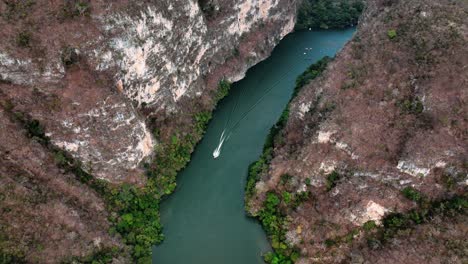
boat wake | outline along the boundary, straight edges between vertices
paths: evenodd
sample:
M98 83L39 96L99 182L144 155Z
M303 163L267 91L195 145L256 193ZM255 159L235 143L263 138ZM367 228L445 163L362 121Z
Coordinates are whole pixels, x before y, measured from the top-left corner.
M229 138L234 132L240 124L248 115L253 109L255 109L264 98L288 76L294 69L292 64L288 71L281 75L279 79L263 93L260 97L245 113L241 115L237 122L230 126L229 125L231 122L231 117L233 113L237 108L239 100L240 94L237 98L236 102L227 119L222 134L221 134L218 146L215 149L213 153L213 158L215 159L219 157L221 153L221 149L224 142L228 140ZM226 128L227 130L230 133L226 133Z
M221 135L219 143L215 150L214 149L213 155L214 159L218 158L220 155L222 146L224 142L224 141L228 139L229 138L225 136L225 131L223 131Z

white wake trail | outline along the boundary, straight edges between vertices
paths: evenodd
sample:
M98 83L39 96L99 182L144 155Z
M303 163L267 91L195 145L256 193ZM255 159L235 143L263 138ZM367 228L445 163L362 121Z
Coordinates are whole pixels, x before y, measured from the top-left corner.
M218 158L221 152L221 149L224 142L226 140L230 137L228 136L226 139L225 135L225 131L224 129L220 137L220 141L216 149L214 150L213 155L214 159Z

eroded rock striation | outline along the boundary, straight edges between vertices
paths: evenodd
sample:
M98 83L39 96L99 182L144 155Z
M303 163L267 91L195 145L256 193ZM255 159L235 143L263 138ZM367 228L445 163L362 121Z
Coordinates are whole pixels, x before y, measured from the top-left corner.
M83 162L95 176L111 181L120 182L135 176L139 163L153 153L153 148L158 142L153 137L146 121L150 115L188 115L195 101L205 101L204 107L209 109L212 105L208 91L216 89L218 81L223 78L232 81L239 80L250 66L265 58L277 42L294 28L295 16L295 1L274 0L262 1L200 1L204 6L193 0L189 1L148 1L136 3L124 1L109 3L101 1L68 1L53 3L46 1L6 1L0 5L2 12L0 54L0 77L3 81L2 90L17 106L43 123L49 136L56 145L65 149ZM156 128L160 124L150 124Z
M169 193L164 186L175 186L173 178L162 186L153 184L141 193L126 185L118 191L100 193L104 185L93 179L100 179L111 186L127 183L142 187L148 182L142 163L150 163L154 156L165 157L168 145L176 138L190 141L190 147L184 149L184 156L178 165L154 164L161 171L161 167L169 166L171 176L184 165L203 129L197 125L196 113L210 113L217 103L219 81L230 82L242 79L247 69L266 57L281 38L294 29L296 0L239 0L87 1L4 0L0 4L0 93L1 98L0 127L0 257L13 262L55 263L74 260L91 261L85 257L95 253L95 258L106 263L110 260L129 262L128 256L148 262L149 245L156 242L155 235L160 232L156 211L142 216L143 210L157 210L159 196ZM108 232L112 225L108 219L117 224L117 231L125 238L110 236ZM123 242L136 248L127 254ZM112 252L101 252L112 247Z

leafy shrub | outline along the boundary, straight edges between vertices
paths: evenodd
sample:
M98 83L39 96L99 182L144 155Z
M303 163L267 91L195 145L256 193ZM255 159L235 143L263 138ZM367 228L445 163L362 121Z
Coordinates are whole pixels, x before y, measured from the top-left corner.
M219 82L218 86L218 90L216 96L216 100L218 101L225 97L228 93L231 87L231 83L228 81L224 79L223 79Z
M202 135L205 131L209 122L210 121L212 117L212 113L208 111L202 111L202 112L195 114L195 128L198 134Z
M44 139L46 138L43 126L42 126L38 120L34 119L30 120L27 120L25 124L25 127L28 132L28 136L31 137L35 137Z
M293 206L295 208L296 208L304 202L308 200L310 196L310 191L304 191L306 192L301 192L296 194L294 199Z
M311 65L301 74L296 78L296 85L293 92L293 97L297 96L301 88L308 84L311 81L319 76L326 68L328 64L328 63L332 61L331 57L326 56L321 59L315 63Z
M326 185L327 191L329 191L334 188L341 177L338 172L334 171L328 175L326 179Z
M398 105L403 113L409 114L413 114L417 115L422 113L424 110L424 106L420 99L416 97L412 97L398 102Z
M265 230L269 236L272 242L272 246L275 252L269 253L264 256L265 261L268 263L280 263L285 264L287 263L292 264L299 256L297 252L293 249L289 247L285 240L285 232L284 227L287 223L286 219L282 216L278 207L281 201L277 194L273 192L268 192L265 200L263 205L263 209L259 212L259 217Z
M131 185L125 184L110 191L109 195L107 195L107 202L117 211L119 216L114 220L116 231L120 233L123 237L123 241L128 245L132 246L131 254L138 263L151 263L151 246L162 241L163 237L161 233L162 229L159 219L159 202L154 195L154 185L148 184L147 188L139 189Z
M395 29L391 29L387 31L387 34L388 38L392 40L396 38L397 37L397 33Z
M298 30L311 28L316 29L344 28L356 25L361 14L364 9L364 1L360 0L349 1L345 0L336 1L330 0L304 0L299 8L296 29Z
M284 200L285 204L289 204L291 202L292 198L292 194L286 191L285 190L282 194L283 202Z
M337 244L338 243L334 240L330 239L326 239L325 242L324 241L326 247L331 247Z
M376 228L377 226L375 222L376 221L371 220L366 222L363 225L363 229L366 231L370 231Z
M418 191L411 187L405 187L402 191L403 195L407 198L415 202L421 202L423 198L421 194Z
M26 47L30 47L31 38L31 33L27 31L22 31L17 35L16 40L17 45L24 48Z
M291 181L292 177L290 174L285 174L281 175L280 179L280 183L284 185L285 184L289 183Z

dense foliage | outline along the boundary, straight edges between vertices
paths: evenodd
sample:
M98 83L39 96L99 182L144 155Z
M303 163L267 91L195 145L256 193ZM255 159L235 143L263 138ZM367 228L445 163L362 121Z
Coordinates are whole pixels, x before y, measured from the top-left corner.
M437 201L423 204L417 209L412 210L407 213L393 213L386 216L383 220L383 226L368 240L371 242L379 241L379 243L383 243L394 237L404 230L411 228L416 225L427 223L436 216L453 216L457 214L466 214L468 207L468 201L466 196L456 196L450 199L442 201Z
M309 197L309 193L292 194L284 190L280 195L273 192L268 193L262 208L257 215L268 235L272 245L274 252L267 253L264 258L267 263L280 264L292 264L298 259L300 255L298 251L290 246L286 241L285 234L288 223L286 218L282 213L279 206L281 202L285 206L295 208L301 203ZM271 160L275 143L286 124L289 117L289 106L292 99L297 96L301 89L311 81L319 76L326 68L328 64L332 59L329 57L325 57L308 67L302 74L297 77L295 87L289 103L286 107L276 124L271 128L264 145L262 154L258 160L249 166L245 197L247 210L248 212L248 201L255 193L255 186L261 175L267 172ZM281 182L287 182L290 176L284 174Z
M299 257L299 253L288 245L285 240L285 226L287 226L287 220L281 213L279 206L282 201L287 204L289 203L290 195L283 196L281 200L279 196L272 192L269 192L263 205L263 209L260 211L258 216L265 230L271 241L271 245L275 252L264 255L265 262L277 264L292 264Z
M304 0L299 9L296 27L297 30L312 28L318 29L344 28L356 25L361 14L364 8L364 2L361 0L347 1L349 0Z

